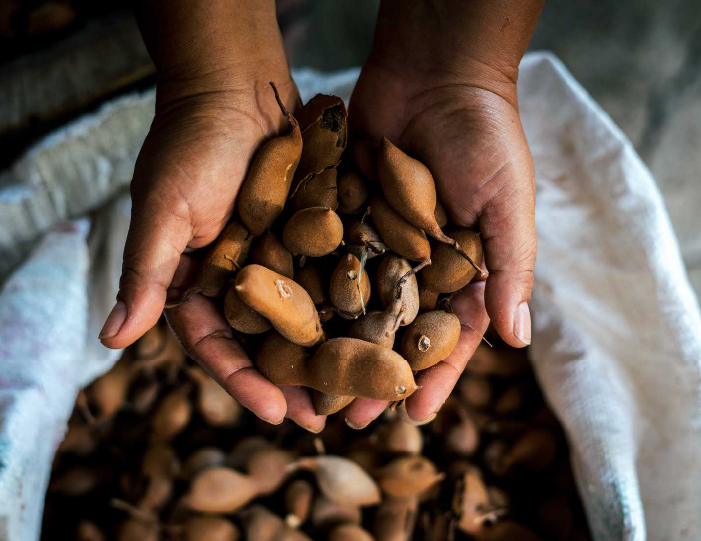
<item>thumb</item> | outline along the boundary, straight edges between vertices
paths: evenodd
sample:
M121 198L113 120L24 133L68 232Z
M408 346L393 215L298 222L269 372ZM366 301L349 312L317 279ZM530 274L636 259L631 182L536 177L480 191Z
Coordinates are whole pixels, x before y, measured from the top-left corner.
M531 294L537 246L534 214L535 210L534 176L530 159L526 164L510 163L502 172L505 177L503 187L484 208L479 220L484 248L486 266L489 272L485 292L485 305L493 325L503 340L513 347L521 347L531 344L531 322L528 304Z
M109 315L98 337L107 348L120 349L132 344L157 322L165 305L167 290L178 266L181 256L191 237L192 231L187 204L179 198L170 198L165 193L157 197L147 197L143 199L132 196L133 203L131 221L125 245L122 270L116 304Z

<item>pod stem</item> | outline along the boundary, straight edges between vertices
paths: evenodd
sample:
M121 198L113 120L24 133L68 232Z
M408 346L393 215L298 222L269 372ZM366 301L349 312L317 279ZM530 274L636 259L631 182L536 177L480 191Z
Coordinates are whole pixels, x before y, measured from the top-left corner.
M417 274L420 270L432 263L430 258L420 263L420 264L406 272L398 281L396 287L396 291L395 298L399 299L401 297L402 287L403 285L409 277L409 276Z
M273 90L275 95L275 98L281 110L286 119L292 124L296 124L296 119L291 115L282 102L281 97L280 99L279 93L274 83L271 80L269 83Z
M361 255L359 267L359 271L357 281L357 287L360 297L362 310L362 314L365 315L366 312L365 307L365 302L362 291L361 286L361 282L367 259L368 249L366 245L361 251Z

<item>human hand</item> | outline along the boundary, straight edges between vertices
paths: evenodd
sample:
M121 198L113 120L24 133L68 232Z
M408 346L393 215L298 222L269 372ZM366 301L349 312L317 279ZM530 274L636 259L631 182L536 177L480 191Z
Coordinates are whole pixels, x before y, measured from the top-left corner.
M275 27L259 46L250 41L242 45L247 51L229 58L218 67L207 64L201 70L188 63L187 74L181 75L170 65L159 72L166 74L158 80L156 115L138 158L131 186L132 216L124 253L124 260L117 302L99 335L103 345L112 348L122 348L131 344L155 324L162 312L166 301L179 298L198 270L196 261L188 253L213 242L232 216L236 196L253 157L263 142L288 128L268 81L274 82L286 107L293 111L299 98ZM167 319L187 353L201 364L238 401L266 421L279 425L286 415L307 428L317 431L324 426L325 417L315 415L309 395L295 388L278 388L259 373L236 340L216 301L198 294L182 305L167 311Z
M535 215L535 186L532 159L520 121L516 93L517 64L506 69L494 67L472 54L459 56L449 66L450 54L441 56L441 61L434 64L427 57L414 58L402 47L401 52L386 43L380 20L374 51L362 71L350 102L349 119L354 138L378 141L384 136L428 167L435 179L439 198L446 208L454 224L466 227L478 226L481 234L489 276L487 281L475 281L454 297L450 304L464 326L457 347L448 358L420 374L416 382L421 388L406 400L407 414L418 422L430 420L446 400L477 346L491 319L494 327L505 342L516 348L530 344L530 315L527 302L530 298L536 253ZM365 426L385 409L387 402L357 398L345 411L347 422L357 428ZM431 35L424 38L413 36L417 43L430 43ZM429 33L430 22L415 27Z

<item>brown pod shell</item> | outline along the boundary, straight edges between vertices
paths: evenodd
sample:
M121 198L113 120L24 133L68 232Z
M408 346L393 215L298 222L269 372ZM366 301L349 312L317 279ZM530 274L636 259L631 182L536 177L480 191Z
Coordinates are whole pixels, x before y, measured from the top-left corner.
M403 498L416 496L444 478L444 474L438 472L434 464L423 456L406 456L397 458L379 470L376 475L379 484L383 491L393 497Z
M423 448L423 436L421 430L417 427L404 422L398 417L387 423L379 426L374 435L377 442L378 449L387 453L420 454Z
M96 416L98 420L102 420L112 417L125 403L132 378L132 372L131 365L125 360L119 360L110 370L95 380L87 390L87 394L91 402L95 404L97 409Z
M288 348L278 347L279 341L265 341L258 354L256 364L265 377L277 385L302 385L333 395L363 397L385 400L398 400L410 396L417 388L411 369L405 359L390 349L357 339L344 337L331 339L323 343L309 360L302 360L300 353L296 353Z
M283 495L284 506L287 513L285 520L288 525L293 528L297 528L306 522L310 514L312 505L314 498L314 488L306 479L296 479L289 484L286 488Z
M184 497L183 502L190 509L206 513L232 513L245 505L259 494L258 484L250 477L230 468L222 467L213 467L204 470L194 477L187 493Z
M393 209L389 205L383 197L375 196L370 199L371 214L373 222L384 242L392 251L412 261L424 261L431 258L431 246L424 232L407 221Z
M441 229L447 225L449 221L447 213L445 208L439 200L437 200L435 209L434 214L436 221L438 225Z
M432 246L431 265L422 270L421 276L422 280L422 286L439 293L450 293L460 290L470 282L477 272L471 264L450 245L434 242ZM446 234L457 241L468 256L478 264L482 261L483 254L482 245L479 234L472 230L461 228L449 229Z
M347 523L360 524L362 516L360 507L355 505L341 504L322 495L318 495L314 500L311 513L311 521L315 528L320 529L326 529L334 524Z
M219 427L230 427L236 425L240 418L242 413L242 409L240 405L221 385L202 370L194 367L189 372L192 377L197 383L199 387L197 395L196 406L205 422L210 426Z
M270 321L246 304L238 295L235 284L232 284L225 297L224 304L224 314L231 327L245 334L259 334L267 331L272 328Z
M334 251L340 244L343 238L343 225L339 216L332 209L321 207L311 207L297 211L290 219L283 229L283 241L288 250L294 254L299 254L311 257L321 257Z
M323 304L328 300L327 291L325 284L325 279L318 266L312 261L306 261L304 266L296 268L294 274L294 280L308 292L314 304L318 306Z
M231 521L221 516L212 515L208 516L191 516L187 518L183 524L183 541L238 541L240 538L240 531Z
M316 308L310 296L302 287L292 280L256 264L247 266L239 272L235 286L238 294L245 303L269 320L274 328L282 335L295 343L306 346L313 346L321 340L323 333Z
M467 465L465 471L457 481L453 494L452 509L457 518L456 524L457 528L466 533L474 535L481 531L487 519L486 514L490 509L491 505L489 492L479 469L472 465Z
M359 284L358 277L360 270L360 262L357 257L351 254L346 254L339 262L331 276L329 291L330 301L341 311L352 316L356 316L362 313L370 298L371 292L370 280L366 270L363 269Z
M381 261L376 274L376 280L378 295L383 308L389 307L398 297L401 302L401 325L405 326L413 322L418 314L420 304L418 282L415 274L411 273L412 268L406 259L388 253ZM398 290L397 284L405 276L404 281Z
M312 398L316 414L319 415L330 415L338 412L350 404L356 398L352 396L343 396L331 395L317 391L312 391Z
M338 206L337 170L334 168L324 170L318 174L309 176L304 180L291 198L292 208L296 211L306 208L315 207L321 207L328 208L335 211Z
M312 541L307 535L288 526L279 517L260 505L253 505L241 513L244 525L247 541Z
M255 156L237 197L238 214L252 236L258 236L273 225L284 208L302 153L303 140L299 124L295 118L283 109L283 113L291 124L288 133L274 138L266 142Z
M375 513L372 531L377 541L409 541L412 537L415 528L418 510L418 503L417 498L393 498L389 497L384 500Z
M317 95L297 111L302 131L303 146L296 177L301 180L312 174L317 174L326 169L337 165L347 144L347 110L342 99L335 96Z
M210 297L219 297L226 293L229 281L244 264L249 252L251 240L248 229L241 223L237 221L232 221L223 230L201 264L194 290Z
M554 461L557 455L557 442L555 437L550 431L546 430L533 429L526 432L517 440L513 444L504 457L504 465L509 472L516 467L527 469L533 471L542 471L551 465Z
M382 312L378 311L371 311L357 319L351 326L349 330L349 336L379 345L387 348L392 349L395 341L395 334L401 320L401 317L399 313L400 301L398 301L391 309Z
M422 280L419 287L419 310L422 312L431 311L436 309L438 301L439 293L430 289L425 286Z
M173 479L165 477L153 477L147 482L146 490L140 499L137 507L142 510L147 511L159 511L171 500L173 493Z
M373 505L379 503L381 499L380 491L374 480L356 463L344 457L329 455L301 458L295 462L295 469L305 469L313 471L316 477L318 487L325 497L344 505L363 506Z
M273 331L264 340L256 356L256 366L267 378L276 383L272 378L281 377L279 373L285 371L287 366L298 367L303 367L311 356L311 352L305 347L294 343L288 340L277 332Z
M291 453L285 450L280 449L272 445L268 445L253 453L246 462L246 470L251 478L257 483L260 494L265 495L275 492L282 484L287 474L286 468L293 461L293 457Z
M251 252L251 262L265 267L278 273L288 278L292 278L294 273L294 264L292 255L287 249L279 238L275 234L268 230L258 238Z
M437 199L435 184L433 177L427 167L419 161L409 156L403 152L384 137L381 142L378 158L378 168L379 178L383 193L389 205L410 223L434 237L441 234L440 228L436 222L435 211Z
M182 390L176 389L165 396L158 406L151 420L153 436L157 439L165 441L169 441L182 432L189 423L191 418L192 410L191 402Z
M143 456L141 462L141 474L147 477L173 477L178 475L181 466L178 456L170 444L159 442L152 442L149 446Z
M329 532L328 541L374 541L374 537L368 532L360 526L356 524L341 524L336 526Z
M208 468L222 466L226 460L226 454L221 450L215 447L203 447L194 452L187 457L183 463L179 477L185 480L189 480L202 471Z
M340 175L337 182L338 188L338 213L350 215L359 213L364 209L369 193L369 188L364 178L358 172L351 170L347 170Z
M352 159L358 169L364 178L371 180L377 180L378 176L378 168L377 163L379 148L377 143L370 141L355 141L351 146L350 151Z
M409 363L413 370L423 370L447 358L457 344L461 330L460 320L456 315L440 310L420 314L416 319L407 329L402 338L400 349L401 354Z

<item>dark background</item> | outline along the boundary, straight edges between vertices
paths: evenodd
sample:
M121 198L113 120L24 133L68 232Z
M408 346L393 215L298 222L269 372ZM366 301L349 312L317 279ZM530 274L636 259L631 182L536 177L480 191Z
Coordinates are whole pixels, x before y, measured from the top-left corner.
M531 45L531 50L552 50L628 136L657 179L672 218L695 291L701 291L701 69L701 6L697 0L652 1L552 0L547 3ZM52 1L0 0L0 169L10 164L31 142L73 118L91 110L113 96L153 85L153 69L126 1L110 0L104 1L72 0ZM326 71L363 64L371 42L378 0L278 0L278 15L292 66L309 66Z

